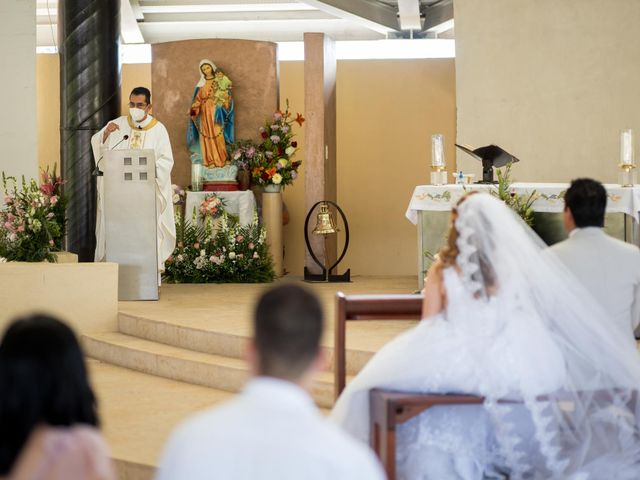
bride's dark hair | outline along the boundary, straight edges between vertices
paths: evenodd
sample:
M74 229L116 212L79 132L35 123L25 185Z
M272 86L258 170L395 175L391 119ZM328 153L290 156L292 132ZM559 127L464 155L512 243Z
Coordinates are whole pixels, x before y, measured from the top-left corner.
M457 266L457 260L460 253L458 245L459 232L456 227L456 221L459 216L458 208L469 198L479 192L471 191L459 199L455 206L452 209L450 221L450 225L446 241L440 250L438 256L440 260L438 267L438 274L444 268L453 266ZM492 267L487 261L484 255L475 252L476 260L480 268L480 272L485 287L495 287L495 280L496 276Z

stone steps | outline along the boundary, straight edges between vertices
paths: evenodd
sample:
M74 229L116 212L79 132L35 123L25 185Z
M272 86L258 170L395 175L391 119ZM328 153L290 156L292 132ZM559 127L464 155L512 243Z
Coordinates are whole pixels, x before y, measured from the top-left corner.
M161 377L230 392L236 392L241 389L249 375L248 367L243 359L200 352L161 343L117 332L102 333L84 334L82 340L85 351L89 357L114 365ZM331 372L320 372L317 376L312 395L319 406L329 408L333 405L333 378Z
M248 334L234 333L220 329L214 330L213 326L209 329L195 327L149 317L120 312L118 319L118 328L119 332L132 336L197 352L239 359L243 359L248 339ZM349 335L347 335L346 371L348 375L354 375L359 372L372 356L373 352L349 346ZM333 345L323 345L323 349L328 362L328 369L333 371Z

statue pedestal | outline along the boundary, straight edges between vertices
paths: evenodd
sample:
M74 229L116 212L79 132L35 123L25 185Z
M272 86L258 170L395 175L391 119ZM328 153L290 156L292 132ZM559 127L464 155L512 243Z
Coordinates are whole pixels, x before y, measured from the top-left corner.
M224 182L203 182L203 191L238 191L239 189L238 182L234 181Z
M262 196L262 210L263 220L266 231L266 239L268 246L271 257L272 255L274 272L278 276L283 276L283 255L282 208L282 196L281 192L275 193L264 192Z

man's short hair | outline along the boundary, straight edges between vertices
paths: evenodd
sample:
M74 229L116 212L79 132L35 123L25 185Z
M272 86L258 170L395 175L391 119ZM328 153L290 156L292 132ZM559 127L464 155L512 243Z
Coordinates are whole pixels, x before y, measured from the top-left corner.
M593 226L594 227L603 227L607 200L607 194L605 189L601 183L595 180L587 178L580 178L572 181L570 186L565 195L565 205L571 212L576 227L581 228Z
M151 104L151 94L150 90L145 87L135 87L131 92L130 97L136 95L143 95L145 96L145 100L147 104Z
M297 380L305 373L317 356L323 331L323 314L321 305L315 294L300 286L293 284L285 284L270 289L262 295L257 304L254 314L254 338L258 359L258 374L291 380Z

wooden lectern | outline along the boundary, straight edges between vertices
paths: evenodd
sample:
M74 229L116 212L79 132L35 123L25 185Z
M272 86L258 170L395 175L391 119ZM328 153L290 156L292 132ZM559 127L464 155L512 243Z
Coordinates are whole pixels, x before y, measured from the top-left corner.
M103 190L104 198L105 240L105 258L107 262L113 262L119 265L119 277L118 294L119 300L158 300L158 256L155 155L153 150L110 150L105 153Z

